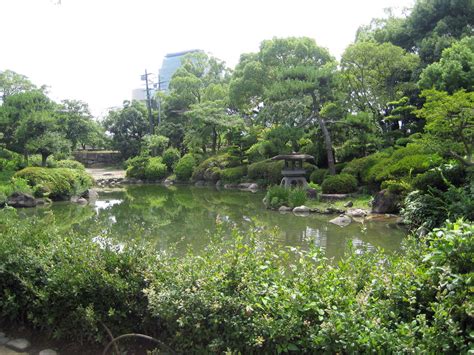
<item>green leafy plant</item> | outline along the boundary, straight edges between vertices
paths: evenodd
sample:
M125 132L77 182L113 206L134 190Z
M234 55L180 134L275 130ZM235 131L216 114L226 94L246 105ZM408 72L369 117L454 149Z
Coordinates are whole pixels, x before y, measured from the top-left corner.
M288 198L288 202L290 207L295 207L303 205L307 200L307 192L305 188L295 188L290 190Z
M196 161L192 154L186 154L178 161L174 169L174 171L178 180L183 181L187 181L191 178L193 171L194 168L196 164Z
M344 194L348 193L355 192L357 188L357 181L355 177L351 175L347 174L339 174L341 175L330 176L326 178L323 182L321 186L323 193L328 194Z

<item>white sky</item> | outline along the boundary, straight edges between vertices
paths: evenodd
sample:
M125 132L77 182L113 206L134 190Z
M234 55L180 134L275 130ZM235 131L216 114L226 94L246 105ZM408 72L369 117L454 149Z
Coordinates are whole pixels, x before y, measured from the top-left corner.
M156 73L166 53L198 48L206 51L223 60L231 67L235 66L241 53L257 51L261 41L272 37L305 36L314 38L318 44L329 49L338 59L346 46L353 41L357 29L360 25L369 23L373 17L383 17L385 8L392 7L396 8L411 7L415 0L181 0L62 0L60 5L55 5L56 0L0 0L0 70L10 69L27 76L38 86L45 84L50 87L50 96L55 100L76 99L88 102L94 115L104 114L110 106L120 106L125 99L130 99L132 89L143 86L140 77L146 67L149 72Z

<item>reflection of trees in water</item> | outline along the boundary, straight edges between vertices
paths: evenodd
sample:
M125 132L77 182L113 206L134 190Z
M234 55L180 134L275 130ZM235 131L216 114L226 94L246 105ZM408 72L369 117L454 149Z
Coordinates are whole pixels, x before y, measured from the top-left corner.
M314 245L325 249L327 256L339 258L343 254L349 241L358 249L363 250L367 246L375 246L390 250L397 249L404 232L393 228L389 224L371 222L364 225L355 222L344 228L329 224L329 216L313 215L299 217L292 214L281 214L275 211L266 210L262 203L263 194L235 191L217 191L210 188L180 187L148 186L130 186L123 190L101 194L100 199L104 204L106 200L119 200L120 203L99 209L97 214L93 207L70 204L56 204L51 208L56 218L56 223L64 228L73 228L85 235L111 237L120 242L131 242L137 243L142 240L153 241L159 249L168 250L172 248L183 251L187 249L200 250L210 242L210 236L216 231L216 219L220 222L229 239L233 226L244 233L257 229L278 232L263 234L265 238L273 238L280 245L308 247Z

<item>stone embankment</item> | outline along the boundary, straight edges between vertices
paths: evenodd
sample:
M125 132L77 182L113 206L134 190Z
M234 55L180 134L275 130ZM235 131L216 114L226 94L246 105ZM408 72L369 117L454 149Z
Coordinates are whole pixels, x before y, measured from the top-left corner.
M59 353L53 349L48 348L44 349L39 349L36 347L28 340L24 338L16 338L7 336L4 332L0 331L0 355L58 355Z

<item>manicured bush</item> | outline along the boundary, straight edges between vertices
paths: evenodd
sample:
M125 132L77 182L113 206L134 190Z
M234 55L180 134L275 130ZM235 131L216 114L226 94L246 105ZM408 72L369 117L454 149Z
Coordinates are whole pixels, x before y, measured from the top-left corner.
M213 156L205 160L196 167L193 172L192 179L196 181L201 180L215 182L221 178L221 171L226 168L236 167L240 165L240 158L227 153L217 155Z
M299 206L304 205L307 200L307 192L305 188L294 188L289 191L288 201L289 207L295 207Z
M233 183L239 183L247 173L247 167L246 165L244 166L240 166L231 168L223 169L220 173L221 178L224 182Z
M162 156L163 163L167 166L168 171L173 171L174 166L180 158L180 154L178 149L172 147L165 150Z
M412 186L408 183L406 181L400 180L386 180L388 181L384 181L381 185L381 190L387 189L390 193L398 195L405 195L412 190Z
M125 161L126 171L126 176L130 178L143 179L145 178L145 173L146 167L148 164L150 158L147 156L138 156L130 158L129 159Z
M3 171L15 171L25 167L26 165L25 163L22 155L16 153L0 147L0 172Z
M80 170L85 171L85 168L83 164L75 160L60 160L56 162L56 167L61 168L66 168Z
M414 189L415 189L427 192L431 188L435 188L439 190L446 191L450 185L458 186L464 183L466 174L465 168L460 165L445 164L438 168L432 169L416 176L413 180L412 184Z
M310 181L313 183L320 185L321 185L325 178L328 174L328 170L326 169L315 169L312 173L310 177Z
M288 205L288 201L290 190L284 187L276 185L275 185L268 188L265 198L264 198L267 208L277 208L283 205Z
M281 171L284 166L284 161L278 161L266 160L258 162L248 165L248 177L250 180L258 182L264 185L279 184L282 178Z
M148 163L145 168L145 179L148 180L160 180L166 177L167 173L167 168L165 164L163 164L162 159L161 157L151 157L148 162Z
M72 196L79 196L92 186L93 180L88 174L82 171L78 170L63 168L52 168L28 167L17 172L14 176L16 178L21 178L27 181L28 185L32 187L34 190L43 191L46 196L54 200L62 200L70 198Z
M174 169L174 171L178 180L183 181L187 181L191 178L193 171L194 168L196 164L196 161L192 154L186 154L178 161Z
M348 193L355 192L357 188L357 181L355 177L349 174L339 174L341 175L330 176L326 177L321 186L323 193L328 194L344 194Z

